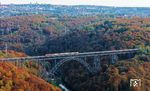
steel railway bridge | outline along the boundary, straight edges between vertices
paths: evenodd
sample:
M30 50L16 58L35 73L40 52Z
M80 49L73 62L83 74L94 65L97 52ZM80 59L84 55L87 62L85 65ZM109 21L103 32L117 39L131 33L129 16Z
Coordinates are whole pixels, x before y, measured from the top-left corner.
M81 53L77 52L61 53L49 54L42 56L32 56L26 57L10 58L1 58L0 61L3 62L14 62L18 63L16 65L22 68L23 62L28 61L34 61L39 65L42 67L41 76L45 78L47 77L50 78L54 76L61 67L64 64L71 61L75 61L79 63L84 66L87 70L88 72L93 74L99 71L102 64L101 63L101 57L104 56L109 56L110 58L109 63L111 64L115 64L118 60L118 55L123 55L127 54L131 55L136 53L140 50L136 49L125 49L121 50L117 50L105 51L89 52L85 52ZM87 62L87 58L90 57L93 59L89 61L91 62L89 63Z

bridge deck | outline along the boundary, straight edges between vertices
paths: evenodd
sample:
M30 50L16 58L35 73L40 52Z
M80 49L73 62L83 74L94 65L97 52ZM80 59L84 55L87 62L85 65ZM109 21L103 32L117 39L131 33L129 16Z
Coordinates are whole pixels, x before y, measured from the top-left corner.
M104 55L109 55L120 54L133 53L138 51L140 49L124 49L122 50L118 50L104 51L91 52L87 52L81 53L77 52L73 53L75 52L67 53L57 53L56 55L56 52L53 56L53 54L48 55L50 54L43 56L34 56L24 57L10 58L1 58L0 61L9 61L24 60L37 60L52 59L58 59L68 57L80 57L89 56Z

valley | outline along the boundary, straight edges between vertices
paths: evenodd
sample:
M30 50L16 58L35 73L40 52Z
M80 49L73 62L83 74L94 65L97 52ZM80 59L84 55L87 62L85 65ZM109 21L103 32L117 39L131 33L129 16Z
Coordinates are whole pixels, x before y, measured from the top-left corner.
M63 6L44 4L21 4L19 5L11 4L9 5L0 5L0 58L13 58L20 57L43 56L57 56L58 53L63 53L66 55L73 53L76 55L79 53L111 51L115 50L134 49L138 49L138 53L132 55L124 54L118 55L117 61L113 64L109 63L110 58L111 59L110 55L106 56L100 57L101 62L101 66L95 74L89 74L84 67L79 62L71 60L62 65L57 75L56 79L50 79L42 78L41 74L43 70L47 70L50 66L47 64L55 65L51 63L46 61L42 61L47 63L43 65L38 65L37 61L31 60L27 60L20 63L24 65L21 67L17 65L17 61L15 62L6 62L0 61L0 91L63 91L59 85L62 84L70 91L150 91L150 24L150 14L149 12L150 8L144 8L134 7L130 8L118 7L92 6L85 5L73 6ZM130 87L130 79L141 79L142 81L141 87ZM86 61L91 65L94 60L92 57L87 57ZM64 60L55 60L57 62Z

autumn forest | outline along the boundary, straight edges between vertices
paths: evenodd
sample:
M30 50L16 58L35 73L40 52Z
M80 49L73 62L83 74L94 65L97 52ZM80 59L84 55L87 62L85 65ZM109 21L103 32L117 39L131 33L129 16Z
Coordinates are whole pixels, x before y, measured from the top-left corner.
M44 5L32 5L0 5L0 58L12 58L16 57L37 56L54 53L75 52L82 52L105 51L109 50L132 49L137 48L141 51L132 58L127 58L127 56L120 56L119 60L116 64L110 65L105 62L109 59L106 57L102 58L103 64L101 64L101 70L97 74L93 75L89 75L85 70L79 63L73 62L69 62L63 65L59 81L67 87L71 91L150 91L150 14L149 12L150 8L120 8L93 6L76 6L72 7L66 6ZM39 77L38 69L41 69L33 62L24 62L24 68L17 67L14 62L4 62L0 61L0 91L64 91L58 84L60 82L56 82L48 81ZM130 78L139 78L143 81L141 87L136 87L134 88L130 87Z

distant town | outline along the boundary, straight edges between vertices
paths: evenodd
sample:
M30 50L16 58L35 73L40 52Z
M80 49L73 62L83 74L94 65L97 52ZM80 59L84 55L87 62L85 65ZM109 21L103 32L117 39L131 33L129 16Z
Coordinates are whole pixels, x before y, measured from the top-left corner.
M98 6L90 6L86 5L78 6L70 6L58 5L42 4L34 3L36 4L12 4L6 5L0 4L0 8L1 14L0 12L0 17L15 16L27 15L36 14L47 14L51 15L66 16L82 16L99 15L108 15L114 17L118 16L125 17L139 16L142 17L149 17L150 15L149 8L140 8L136 7L132 8L124 7L114 7Z

